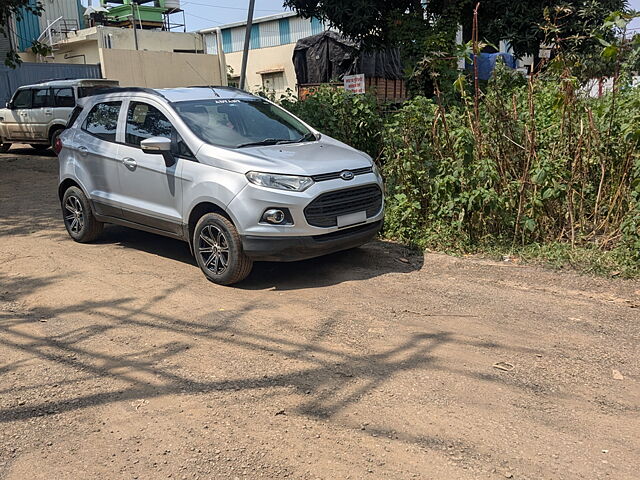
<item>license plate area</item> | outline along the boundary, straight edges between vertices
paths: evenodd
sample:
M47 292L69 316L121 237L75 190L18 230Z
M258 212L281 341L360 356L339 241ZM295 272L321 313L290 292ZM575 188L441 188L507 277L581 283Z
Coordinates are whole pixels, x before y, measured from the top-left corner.
M366 222L367 218L366 210L361 212L358 212L340 216L337 217L337 226L340 228L357 224Z

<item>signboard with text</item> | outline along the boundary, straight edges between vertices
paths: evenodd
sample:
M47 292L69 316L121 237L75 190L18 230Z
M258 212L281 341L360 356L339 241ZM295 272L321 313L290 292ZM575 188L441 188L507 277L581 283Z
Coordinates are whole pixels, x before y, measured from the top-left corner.
M344 76L343 80L344 82L344 88L346 91L350 91L354 93L361 94L365 93L365 74L358 74L356 75Z

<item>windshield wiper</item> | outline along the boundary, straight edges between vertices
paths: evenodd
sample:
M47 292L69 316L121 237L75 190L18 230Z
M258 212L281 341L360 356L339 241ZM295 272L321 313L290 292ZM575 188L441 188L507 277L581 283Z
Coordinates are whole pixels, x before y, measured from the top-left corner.
M305 134L297 140L294 142L298 143L308 141L314 141L318 140L318 138L314 133L310 132L309 132Z
M273 145L287 143L292 143L296 141L285 139L267 138L260 141L250 142L245 143L237 145L236 144L236 148L240 148L249 146L266 145Z

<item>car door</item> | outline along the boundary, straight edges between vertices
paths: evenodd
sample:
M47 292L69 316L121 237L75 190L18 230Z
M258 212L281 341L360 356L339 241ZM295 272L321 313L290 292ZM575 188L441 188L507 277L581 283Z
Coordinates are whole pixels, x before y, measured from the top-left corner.
M59 88L54 86L52 90L53 98L53 103L52 116L51 120L62 120L65 125L67 123L76 104L76 101L73 88L69 87Z
M48 131L49 125L53 118L53 99L51 95L51 88L33 88L33 95L32 106L27 116L28 122L29 138L35 140L48 140Z
M77 129L72 139L66 141L65 145L72 151L76 161L76 175L89 195L95 210L98 215L122 218L122 212L121 206L122 200L118 194L120 190L119 181L119 169L120 165L119 148L116 138L119 117L123 101L109 101L95 104L89 111L82 123L81 128Z
M31 89L21 89L16 92L11 102L11 108L8 112L4 121L6 124L6 130L9 140L14 141L25 141L29 140L29 111L32 105L32 93Z
M183 163L176 155L169 163L163 155L144 153L140 147L140 142L146 138L157 137L165 137L175 139L176 132L168 117L168 113L162 105L156 102L131 100L127 107L124 134L124 142L120 145L119 152L121 163L119 167L120 193L123 200L123 216L127 220L178 235L182 234L181 206L182 202L182 183L180 179Z

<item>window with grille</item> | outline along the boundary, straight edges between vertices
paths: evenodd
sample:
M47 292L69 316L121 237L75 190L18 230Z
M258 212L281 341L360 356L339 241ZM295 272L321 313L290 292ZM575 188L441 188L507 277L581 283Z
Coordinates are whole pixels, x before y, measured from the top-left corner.
M261 74L262 78L262 85L264 89L272 91L281 91L285 89L284 72L275 72L271 73L265 73Z

